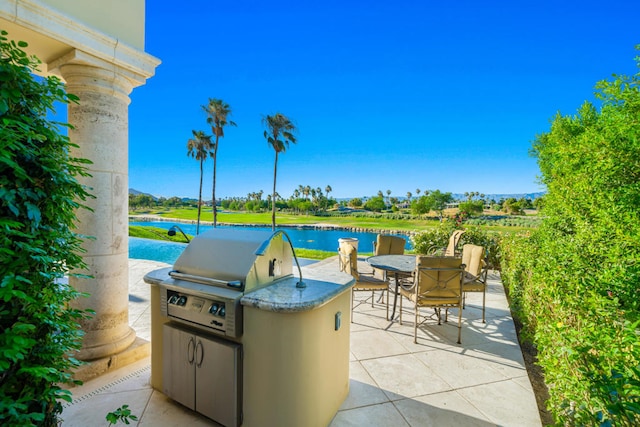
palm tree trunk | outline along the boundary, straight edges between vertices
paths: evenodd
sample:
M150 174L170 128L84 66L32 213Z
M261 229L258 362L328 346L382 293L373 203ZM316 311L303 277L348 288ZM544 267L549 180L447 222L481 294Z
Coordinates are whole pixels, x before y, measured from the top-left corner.
M213 222L213 228L217 227L217 205L215 192L216 190L216 175L217 159L218 141L219 137L216 131L216 139L213 158L213 179L212 200Z
M278 156L278 152L276 149L275 153L274 172L273 188L272 197L272 231L275 231L276 219L276 186L277 166Z
M200 234L199 233L200 221L201 211L202 197L203 175L203 160L201 160L200 163L200 175L199 196L198 203L197 220L196 235Z

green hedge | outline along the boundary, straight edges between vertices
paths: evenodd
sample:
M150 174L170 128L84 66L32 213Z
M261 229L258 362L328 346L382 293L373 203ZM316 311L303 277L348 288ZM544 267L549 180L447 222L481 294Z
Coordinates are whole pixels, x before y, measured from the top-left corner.
M504 237L503 242L503 282L508 287L512 308L523 321L526 334L537 345L539 362L543 369L550 396L548 406L559 425L640 425L640 343L639 338L640 232L640 93L637 75L633 77L620 76L597 84L601 108L585 103L575 116L556 116L549 132L538 136L533 147L547 190L541 227L528 233Z
M60 135L61 123L51 122L46 117L53 109L54 102L67 103L78 99L72 95L67 95L60 80L54 77L39 79L32 74L38 63L37 59L28 57L22 49L26 44L7 40L5 31L0 37L0 223L0 345L0 418L2 426L57 426L62 408L61 400L71 401L71 393L60 385L72 382L69 370L80 363L73 358L74 351L80 347L81 331L78 322L89 314L70 308L69 302L80 296L63 278L71 270L85 267L81 257L81 239L73 230L76 210L89 195L75 178L85 173L83 160L70 158L71 143L67 137Z

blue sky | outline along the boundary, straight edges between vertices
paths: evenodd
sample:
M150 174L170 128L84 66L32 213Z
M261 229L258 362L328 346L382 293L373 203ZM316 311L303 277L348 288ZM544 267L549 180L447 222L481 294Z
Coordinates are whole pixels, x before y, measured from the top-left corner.
M186 144L192 129L210 132L202 107L211 96L230 103L237 128L227 128L218 153L217 198L247 195L262 190L272 192L274 152L263 137L262 116L280 112L292 119L299 129L298 142L278 158L277 192L287 199L300 184L323 189L330 184L333 197L364 197L391 190L392 196L403 197L417 189L459 193L477 191L487 194L543 191L537 182L538 166L528 153L536 135L547 131L555 113L573 114L585 100L593 100L594 83L615 74L637 74L635 45L640 43L640 1L623 1L418 1L226 1L197 0L179 3L149 0L146 5L146 51L162 60L153 77L132 92L129 110L130 187L159 196L198 197L199 163L187 156ZM203 197L211 198L212 162L206 161Z

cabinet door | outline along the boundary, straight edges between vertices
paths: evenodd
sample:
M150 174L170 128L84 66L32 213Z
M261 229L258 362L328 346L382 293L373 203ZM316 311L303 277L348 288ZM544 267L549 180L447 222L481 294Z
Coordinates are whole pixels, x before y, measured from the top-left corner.
M226 426L236 426L240 425L241 401L241 391L240 363L241 353L239 344L198 336L196 344L196 410L206 416Z
M195 409L195 356L196 338L193 333L186 332L170 324L164 324L163 329L163 393L174 400L193 410Z

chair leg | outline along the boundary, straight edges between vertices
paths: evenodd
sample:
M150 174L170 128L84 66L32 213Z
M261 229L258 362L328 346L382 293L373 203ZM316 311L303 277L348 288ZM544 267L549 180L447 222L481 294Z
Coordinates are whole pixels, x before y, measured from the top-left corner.
M388 322L389 318L389 291L387 287L386 292L386 319ZM382 294L384 295L385 291L383 290Z
M351 298L352 302L351 307L351 322L353 322L353 318L354 302L355 295L352 289Z
M486 323L485 318L486 299L486 285L485 283L485 288L483 291L483 302L482 315L482 319L483 323Z
M458 339L457 343L460 344L461 344L461 324L462 314L462 310L460 306L458 306L459 313L458 316Z
M402 325L402 302L403 298L402 295L399 295L400 299L399 312L399 324Z
M417 304L415 306L414 329L414 343L417 344L417 331L418 317L418 312L419 308Z

